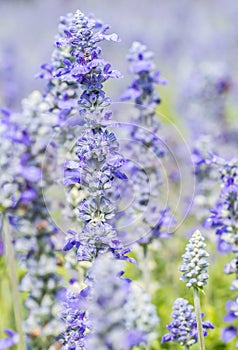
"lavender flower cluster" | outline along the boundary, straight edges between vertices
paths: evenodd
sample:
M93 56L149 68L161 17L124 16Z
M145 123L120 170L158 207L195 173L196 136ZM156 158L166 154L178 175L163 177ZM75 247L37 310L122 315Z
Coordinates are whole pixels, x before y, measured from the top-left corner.
M173 312L170 316L174 319L167 327L170 333L164 335L162 339L162 343L172 341L188 348L194 344L197 343L198 339L197 324L194 309L192 305L186 300L182 298L179 298L175 300L173 307ZM208 335L206 329L213 329L214 327L210 322L204 321L202 324L204 336Z
M165 156L165 151L164 142L158 135L160 124L156 115L156 109L161 101L159 96L156 91L156 85L166 85L166 80L161 77L161 73L155 70L155 65L153 61L154 53L146 49L148 48L139 42L134 42L127 57L130 65L129 68L130 73L136 75L132 83L122 95L121 101L132 101L135 107L138 111L138 116L130 121L131 125L128 137L129 142L124 145L125 151L128 155L129 161L127 165L128 176L132 185L132 191L135 195L134 203L130 207L126 214L127 218L129 215L131 223L135 220L137 227L140 244L146 245L152 242L154 239L170 237L174 220L170 212L169 207L163 207L159 208L158 200L161 195L162 178L159 160ZM141 214L142 218L138 229L138 218Z
M238 190L237 171L237 163L235 160L228 162L220 158L218 163L214 161L213 166L219 171L221 187L219 198L215 204L215 208L211 209L211 213L204 223L205 227L214 229L217 236L217 248L220 253L227 254L232 253L232 259L225 265L224 272L229 275L234 275L234 280L232 281L230 289L235 292L237 292L237 235L238 203L237 188ZM235 300L229 300L226 305L227 314L224 318L224 322L234 322L237 318L236 312L237 302L237 295ZM235 338L237 333L237 327L232 325L224 328L222 335L223 341L228 342Z
M80 284L75 280L71 280L71 285L66 294L64 301L64 308L62 316L66 323L65 331L59 337L59 342L63 344L63 349L117 349L130 349L136 345L147 344L154 337L153 332L159 321L155 308L151 303L149 295L143 291L140 287L134 286L131 280L123 277L122 262L115 259L111 253L106 253L97 257L87 276L87 286L80 290ZM138 311L143 307L143 313Z
M47 185L40 182L42 175L42 160L50 135L52 124L48 120L48 106L39 92L33 92L31 96L23 101L21 114L11 114L5 111L1 123L3 131L2 135L5 145L17 144L11 161L14 166L6 167L1 180L2 192L4 196L2 202L3 214L3 220L9 220L13 230L13 239L17 257L22 267L25 272L20 282L20 289L30 295L25 301L25 307L27 311L27 316L24 323L24 329L28 338L28 342L31 346L39 349L46 346L53 340L57 333L53 334L52 329L60 324L56 317L58 311L56 297L63 287L63 279L57 272L57 241L58 230L48 215L42 192L42 186ZM21 122L23 117L25 121L25 126ZM14 177L13 188L10 183ZM7 151L4 156L9 157ZM44 180L47 184L47 175Z

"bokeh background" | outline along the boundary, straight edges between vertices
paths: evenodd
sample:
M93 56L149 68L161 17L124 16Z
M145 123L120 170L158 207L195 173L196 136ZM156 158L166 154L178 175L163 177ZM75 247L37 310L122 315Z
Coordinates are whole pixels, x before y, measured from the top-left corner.
M114 68L122 72L124 79L108 86L115 102L121 94L130 81L130 77L127 72L126 54L133 40L140 40L155 52L155 63L169 82L167 86L158 88L163 102L159 111L167 116L177 126L189 145L196 139L198 130L216 134L221 110L225 108L225 120L231 129L237 128L238 62L238 2L231 0L98 0L0 0L0 105L8 106L14 110L19 110L22 99L35 89L43 90L44 82L34 78L43 63L49 61L60 16L78 9L86 13L92 12L106 23L110 24L113 32L117 32L122 40L118 45L104 45L104 55L112 64ZM161 243L163 249L155 245L151 252L153 258L151 264L153 284L151 290L161 320L160 335L164 334L166 325L170 322L169 316L174 299L180 296L191 300L191 296L180 281L177 268L181 263L180 257L184 250L185 240L195 225L195 214L189 216L181 226L177 235L173 238L173 242L168 241ZM207 349L230 350L235 349L235 343L225 344L220 339L221 330L224 326L225 302L233 297L229 289L229 277L222 274L227 257L217 254L213 238L208 237L208 248L211 252L210 281L203 299L203 309L207 318L214 323L216 330L210 333L207 343ZM0 257L1 288L0 311L0 338L4 327L15 328L11 305L12 301L8 276L4 260ZM238 143L235 139L232 145L222 150L227 157L236 156ZM226 85L221 94L209 88L210 81L219 81ZM174 345L168 344L160 345L158 340L152 349L180 349ZM134 267L128 269L128 275L136 279L140 279L140 270ZM170 134L170 124L165 122L164 129L165 136Z
M6 64L11 64L14 69L15 74L12 78L16 84L15 88L18 89L18 101L40 85L40 81L34 81L34 76L39 70L40 65L49 59L57 27L59 16L68 12L74 12L77 8L86 13L92 12L99 18L112 26L112 30L118 33L122 40L120 44L115 46L113 50L105 51L105 56L112 60L112 63L126 75L125 55L133 40L142 40L156 55L156 62L163 73L169 79L168 93L173 97L180 92L194 65L198 66L202 62L207 61L215 63L222 63L236 81L238 70L237 65L238 37L237 30L238 8L236 1L228 0L183 0L179 1L173 0L164 1L160 0L139 1L133 0L129 1L123 0L112 2L108 0L101 0L97 1L87 0L0 0L1 25L0 30L1 60L1 68Z

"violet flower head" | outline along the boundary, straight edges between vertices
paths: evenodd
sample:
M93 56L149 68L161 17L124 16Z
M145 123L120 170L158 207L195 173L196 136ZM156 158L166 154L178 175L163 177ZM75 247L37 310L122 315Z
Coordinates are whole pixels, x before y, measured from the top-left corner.
M213 170L214 173L214 167L217 163L219 159L219 157L214 150L213 141L210 135L201 135L196 141L193 148L192 154L192 158L194 166L195 175L196 175L198 181L201 182L207 178L208 176L210 179L212 170Z
M194 203L193 210L194 214L199 222L203 222L207 216L207 212L213 206L217 199L216 196L216 191L214 188L218 178L217 165L219 157L214 150L213 140L211 135L201 135L195 142L193 147L192 154L192 159L194 167L194 173L196 177L196 193L194 199Z
M44 100L42 96L38 91L34 91L30 96L22 101L22 113L11 113L3 108L0 123L0 134L2 139L1 150L2 156L0 161L2 170L0 180L1 193L0 198L1 206L0 204L1 211L12 210L22 204L26 205L36 199L38 186L42 177L42 162L44 157L45 151L50 139L52 131L52 127L55 122L55 118L49 118L49 106Z
M225 265L224 272L229 275L234 274L234 279L231 283L230 290L237 292L238 290L237 270L238 266L238 246L237 242L238 234L238 182L237 169L238 171L237 161L226 162L224 159L219 163L220 171L221 188L219 198L216 203L214 208L211 210L211 214L205 221L204 226L210 228L214 228L217 236L218 236L218 241L217 245L219 252L228 254L232 252L233 256L229 262ZM228 312L223 321L230 323L236 321L238 315L237 298L234 300L228 300L226 307ZM237 336L237 327L232 325L224 328L222 334L222 339L227 343Z
M207 284L207 280L209 276L207 272L208 263L207 258L209 255L205 249L206 245L204 242L204 238L199 230L196 230L193 234L189 241L189 244L186 245L186 252L183 256L183 265L179 266L179 270L184 273L180 279L185 282L187 287L203 288L203 286Z
M130 137L141 145L141 151L143 150L142 154L145 153L145 148L150 148L156 156L163 157L164 151L161 141L157 134L160 125L156 117L156 108L161 102L159 97L155 90L155 85L160 84L164 85L166 82L164 78L160 77L160 71L154 71L153 52L147 50L146 46L138 42L134 42L129 52L128 59L130 66L130 72L137 75L122 96L120 100L125 101L129 100L133 102L135 106L139 111L139 115L132 123L137 125L132 127ZM149 157L149 160L145 161L145 168L151 164L148 163L152 161ZM148 151L147 156L148 158Z
M227 101L227 97L232 85L232 80L228 68L224 66L224 63L215 61L206 61L196 64L190 71L190 76L185 80L187 83L185 87L181 89L182 92L179 97L180 103L180 109L181 115L184 115L188 120L191 125L191 129L195 137L197 137L203 133L211 133L215 139L221 132L226 132L228 126L226 122L225 112ZM214 122L217 126L215 131L214 129Z
M224 162L220 169L221 190L219 198L214 209L211 210L211 215L205 220L204 226L210 228L215 228L218 239L218 247L219 251L224 253L232 251L236 254L237 250L238 217L238 181L237 162L232 162L228 163Z
M156 314L156 308L151 303L150 298L139 286L134 286L130 280L123 277L123 263L115 258L110 252L97 257L89 271L83 288L74 280L70 281L70 285L63 299L63 309L61 316L65 323L64 330L57 339L62 345L62 349L66 350L77 349L121 350L129 350L138 345L144 346L149 343L156 337L155 328L159 320Z
M63 297L61 317L64 322L64 330L57 338L58 342L62 345L62 350L70 350L74 349L81 350L85 349L85 338L88 331L88 318L86 308L87 310L88 296L89 288L87 287L79 292L79 287L77 281L71 280L69 288L65 292Z
M173 319L171 323L167 327L170 333L163 335L161 343L164 343L170 341L180 344L181 346L185 346L189 347L198 342L198 337L196 317L193 306L186 300L182 298L179 298L175 300L173 307L173 311L171 315ZM202 323L204 337L208 335L207 329L214 329L214 326L210 322L206 321Z
M60 127L62 123L64 123L65 119L70 117L76 113L77 101L78 96L77 92L78 88L78 84L68 81L63 82L55 77L56 72L62 65L62 61L68 59L68 57L71 57L71 52L66 46L62 47L56 43L65 39L65 33L71 25L74 17L72 13L70 13L65 16L60 17L58 29L58 33L56 37L56 42L55 47L52 53L51 59L51 63L46 63L41 66L41 72L36 76L43 79L44 79L48 82L47 84L46 91L44 97L50 107L51 115L55 114L54 115L58 118L57 123Z
M160 84L164 85L166 82L160 75L160 71L155 71L155 65L153 60L154 54L147 50L146 46L138 42L134 42L127 57L129 62L129 71L136 76L121 98L122 101L132 101L135 107L138 111L138 116L131 121L130 133L128 137L130 141L125 146L125 151L128 156L128 163L126 166L132 186L132 190L135 198L130 208L126 211L125 215L132 222L136 221L136 231L140 230L139 237L139 243L144 244L148 244L154 239L160 237L169 237L174 221L167 205L165 209L159 199L161 195L163 181L160 169L160 160L165 154L164 143L158 135L160 124L156 116L156 108L160 103L160 99L156 91L156 85ZM140 225L138 225L138 220L141 216Z
M26 310L24 324L27 345L36 349L49 348L55 337L54 331L61 325L56 317L57 313L57 296L63 285L63 278L57 273L56 242L60 233L50 218L42 192L42 162L46 148L50 139L54 118L49 118L49 106L44 100L41 94L35 91L26 99L22 101L22 113L8 113L4 111L1 121L2 145L7 148L2 159L4 170L1 174L0 184L5 201L1 201L1 210L8 215L13 232L16 256L21 262L21 267L26 270L20 281L20 290L28 293L25 303ZM51 172L49 164L44 163L45 169L44 185L49 185L49 176ZM9 169L6 165L11 164Z
M137 75L137 78L134 79L132 83L121 97L121 101L130 100L134 101L137 106L137 108L141 108L147 116L147 120L150 114L154 114L154 109L160 102L160 98L155 92L154 84L166 84L166 80L160 76L160 71L154 71L155 66L153 60L154 55L153 52L147 50L147 47L139 42L134 42L131 48L127 57L130 64L130 72Z
M62 61L62 67L56 70L55 75L60 81L76 82L81 89L78 99L79 111L82 126L81 135L77 137L77 141L73 150L74 154L70 160L65 162L65 186L70 190L75 187L78 191L80 200L78 207L78 221L83 231L79 233L69 230L69 238L64 249L66 251L76 247L78 260L87 260L91 261L100 253L110 250L115 251L122 248L112 221L115 214L115 202L108 196L109 190L113 193L113 187L118 180L128 179L120 169L126 161L119 152L119 144L115 134L106 126L112 113L108 109L111 101L106 95L103 89L103 84L110 78L120 78L120 73L112 70L110 64L102 58L102 51L98 43L105 40L118 41L118 36L114 34L105 34L109 27L104 25L90 16L86 16L78 10L73 17L70 26L64 30L64 37L56 44L60 47L66 47L71 56Z
M145 344L149 341L150 337L154 331L155 324L159 320L156 316L155 308L151 304L148 296L136 288L134 289L131 281L123 277L122 267L123 268L122 262L117 260L109 254L104 254L97 258L89 274L90 279L92 280L91 291L91 299L88 307L89 317L89 321L92 331L89 335L86 344L86 349L90 350L97 349L102 350L104 349L125 350L133 348L133 346ZM144 319L138 310L144 308ZM135 299L135 295L140 296L139 300ZM135 308L139 314L135 314ZM142 307L141 301L145 302ZM102 281L104 287L102 289Z
M68 186L80 185L82 189L87 189L87 194L78 205L78 217L82 224L82 233L78 234L72 231L69 232L70 236L69 240L64 249L69 250L75 245L77 248L77 254L78 260L91 260L100 253L110 249L114 250L122 248L121 244L118 239L117 233L111 222L115 214L115 205L112 199L107 196L108 191L112 189L116 180L121 178L123 174L119 169L125 161L119 153L119 146L117 141L115 135L104 128L95 129L84 129L82 136L78 139L75 150L78 160L66 162L65 183Z
M59 119L59 124L68 117L76 114L77 110L77 103L80 103L80 111L84 112L90 108L107 106L110 101L103 90L103 85L108 79L122 77L119 72L111 69L111 65L102 58L102 50L97 44L103 41L120 41L116 33L108 34L106 33L110 27L95 18L91 15L84 15L81 11L77 10L75 14L69 14L65 17L61 17L58 34L56 41L56 47L52 55L52 60L51 64L46 64L42 66L42 72L39 76L49 81L47 98L52 101L52 108L56 109Z
M0 182L0 212L4 213L7 211L11 210L19 203L22 193L22 182L19 178L20 170L19 160L24 152L26 148L29 143L29 138L20 126L19 119L20 121L20 116L17 114L11 114L7 109L2 109L1 112L0 126L1 146L1 154L0 163L1 167Z
M157 338L158 334L157 335L156 329L158 326L160 321L157 315L156 308L151 301L150 295L145 292L140 286L133 282L130 285L130 289L125 307L126 321L126 328L130 329L134 328L141 331L144 335L144 339L141 343L140 346L147 344L151 344L152 341Z

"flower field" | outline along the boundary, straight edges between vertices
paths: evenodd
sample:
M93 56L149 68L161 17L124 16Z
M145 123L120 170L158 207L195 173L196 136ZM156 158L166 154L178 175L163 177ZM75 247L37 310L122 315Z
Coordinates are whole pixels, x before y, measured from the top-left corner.
M0 30L0 257L0 349L31 350L191 350L234 350L238 345L238 168L237 39L238 4L229 0L181 0L119 1L115 4L107 0L97 2L74 0L3 0L0 4L1 25Z

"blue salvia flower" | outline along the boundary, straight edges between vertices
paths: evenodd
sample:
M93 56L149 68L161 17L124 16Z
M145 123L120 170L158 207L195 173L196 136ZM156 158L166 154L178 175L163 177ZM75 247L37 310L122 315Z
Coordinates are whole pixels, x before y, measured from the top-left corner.
M13 209L22 205L29 203L36 198L37 187L42 177L42 173L41 169L46 149L50 140L52 132L52 127L57 119L49 117L49 105L43 99L40 93L35 91L26 99L22 101L23 113L11 113L7 109L2 109L2 114L0 122L0 132L1 136L4 141L1 146L1 150L3 154L1 158L1 167L2 171L0 180L1 192L0 200L1 212ZM21 122L24 114L24 124ZM46 164L49 168L50 163Z
M70 161L65 163L65 184L68 188L67 198L72 208L65 210L67 216L75 220L75 209L81 201L77 198L87 198L87 188L91 188L91 194L96 187L98 196L100 191L111 190L112 178L125 178L124 174L117 169L125 162L118 154L119 146L114 134L104 128L99 128L95 126L101 119L107 122L111 114L108 110L103 113L103 108L111 103L103 90L103 83L110 78L121 76L119 72L111 69L109 63L102 59L102 51L98 43L105 40L119 41L118 36L114 34L105 34L109 27L90 15L86 16L78 10L75 15L69 14L65 17L61 17L55 48L52 55L52 61L50 65L43 65L43 70L40 76L48 80L48 86L45 99L50 106L50 111L58 116L58 123L61 127L59 134L55 136L54 141L58 144L57 153L63 146L67 150L67 140L71 141L78 137L76 126L85 124L86 127L76 146L80 151L76 158L77 162ZM107 158L108 166L100 167L96 173L94 167L95 160L89 158L94 158L98 156L102 160L108 150L112 150ZM92 97L94 106L89 106L87 99ZM81 226L83 222L81 216L76 225ZM92 163L92 169L88 169L88 162ZM79 116L76 107L79 103ZM101 151L95 148L102 147ZM79 158L81 164L77 164ZM94 127L98 128L96 133ZM93 151L90 156L91 147ZM66 120L66 124L62 123Z
M33 227L25 222L18 223L19 237L16 246L19 253L24 254L21 261L22 267L28 271L21 281L20 285L21 291L30 293L25 302L26 316L24 323L24 329L27 335L27 343L36 349L40 349L43 347L48 348L55 342L55 337L58 333L61 323L58 318L59 306L57 306L57 300L59 293L63 287L64 283L62 277L57 272L56 244L55 243L57 232L52 224L41 217L48 214L42 205L35 208L42 211L40 217L36 215L26 217L27 221L32 218L34 225ZM34 232L29 236L26 232Z
M204 223L205 227L214 228L218 239L217 247L219 252L224 253L234 253L232 258L226 265L223 271L227 274L233 274L235 277L231 284L231 290L238 292L238 286L237 272L238 264L238 245L237 243L238 231L238 168L237 161L226 162L225 160L220 160L219 164L215 164L216 168L220 167L220 171L221 189L218 201L216 202L215 207L211 210L211 214ZM227 309L228 313L224 319L227 322L232 322L236 320L238 316L237 309L237 295L235 299L227 302ZM222 337L225 342L228 342L236 336L238 330L236 326L230 326L223 329Z
M30 146L26 148L24 155L22 156L21 163L22 168L21 173L25 181L26 191L30 191L35 194L29 201L25 203L26 208L18 208L21 210L19 220L17 224L18 238L16 241L16 249L21 253L25 254L22 259L23 264L26 269L27 273L21 281L21 289L30 293L26 301L25 305L28 312L24 326L29 339L28 342L35 348L46 348L51 346L54 342L54 338L58 333L57 328L61 326L57 316L58 311L57 302L57 296L64 284L62 277L57 274L57 237L60 237L59 232L50 218L42 192L42 186L48 185L49 174L51 170L48 163L44 163L44 177L41 183L42 173L42 163L45 151L48 144L54 118L49 119L48 109L48 105L38 92L34 92L29 98L23 101L23 114L25 122L24 126L30 138ZM31 236L28 232L32 232Z
M85 349L85 338L89 332L89 328L87 310L89 288L87 287L79 291L79 286L76 280L72 279L70 282L70 287L66 291L64 298L63 296L61 317L64 322L64 330L58 337L58 342L62 345L61 349L67 350L74 349L81 350Z
M216 142L222 141L221 133L225 134L228 130L228 124L226 120L226 106L228 99L228 93L231 89L232 85L232 80L227 67L224 66L224 63L216 61L206 61L196 64L190 71L190 75L186 80L186 87L180 89L179 105L181 116L185 116L191 126L191 131L196 138L205 133L210 133ZM213 127L216 122L216 131Z
M41 188L48 183L50 169L45 162L44 166L48 169L44 169L46 175L42 183L42 163L45 151L50 137L53 120L48 118L48 107L39 92L35 92L23 101L23 110L21 114L6 114L2 122L7 128L3 134L3 145L12 143L16 150L12 156L12 166L7 171L8 178L18 190L20 194L17 198L9 197L9 203L3 214L8 214L10 222L14 229L14 238L17 254L26 272L20 283L21 289L29 294L25 302L27 312L24 327L27 337L27 344L36 349L49 348L54 342L61 323L57 319L58 309L56 299L63 285L63 278L57 274L57 238L59 233L49 216ZM2 185L3 191L6 187L7 183L3 181ZM21 124L24 119L24 125Z
M29 203L36 198L36 191L37 185L41 178L41 163L43 159L45 150L49 140L47 137L49 130L52 126L46 123L47 119L47 115L45 114L46 108L42 102L42 96L40 101L43 108L38 110L39 115L37 118L35 110L39 107L35 106L39 103L39 93L33 93L28 100L29 106L28 110L24 107L23 113L11 113L7 110L3 110L0 126L0 132L3 140L2 145L2 149L4 152L1 162L2 169L0 182L1 190L1 212L11 211L21 206ZM29 116L30 105L30 101L36 104ZM22 125L22 120L24 114L25 125ZM32 117L35 117L35 123L32 123ZM36 133L38 132L44 137L42 138ZM27 102L24 100L23 104Z
M137 77L128 88L121 98L123 100L131 100L135 102L137 106L136 107L141 110L141 114L145 113L145 118L148 119L147 124L150 120L149 116L153 116L155 113L155 108L160 102L160 97L156 94L154 84L164 84L166 83L165 79L161 78L159 71L154 71L155 66L153 60L154 55L153 52L147 50L147 47L139 42L134 42L129 52L128 56L128 60L130 63L130 73L139 75ZM155 123L154 127L159 127L159 123Z
M192 156L197 184L194 202L193 212L201 223L205 221L205 227L210 227L211 225L213 215L209 218L207 218L207 211L213 208L215 209L217 201L217 192L220 192L220 188L219 183L220 173L227 162L223 159L226 154L230 156L232 154L234 147L233 140L225 130L223 134L224 139L214 139L213 133L202 135L196 139L196 141L193 146ZM218 245L220 245L219 249L227 249L228 247L226 243L219 240ZM217 145L219 142L219 154L217 151ZM231 132L236 133L234 128Z
M138 286L134 286L131 281L123 277L123 267L122 262L117 260L110 254L106 253L96 258L93 265L90 269L85 282L87 286L82 287L73 279L69 288L63 301L63 311L61 315L65 322L65 329L58 338L59 342L63 345L62 349L66 350L73 349L107 349L122 350L131 349L137 345L143 346L151 342L156 336L155 329L159 321L157 316L155 307L151 304L150 297Z
M0 350L4 350L9 348L15 345L19 342L19 338L18 334L10 329L6 329L4 330L5 334L9 337L2 339L0 339Z
M193 210L194 215L196 216L199 222L203 222L207 216L207 211L215 204L216 200L216 192L214 189L215 184L218 179L217 164L220 160L219 156L214 151L213 140L211 135L202 135L196 141L193 147L192 154L192 159L194 167L194 173L196 177L196 192L194 197Z
M76 82L81 89L78 100L79 110L79 118L83 127L74 149L75 157L65 163L65 186L79 187L79 196L82 198L78 206L78 218L83 230L80 234L69 230L69 238L64 250L69 250L76 245L78 260L92 260L99 253L110 249L115 251L121 248L116 231L111 222L115 214L115 205L112 199L108 198L108 190L112 191L113 185L117 179L126 179L125 175L119 169L126 162L119 152L119 144L114 133L109 130L106 125L112 113L104 107L110 106L110 101L103 89L103 85L108 79L121 77L120 73L111 69L111 65L102 58L102 51L98 43L105 40L118 41L118 36L114 34L105 34L109 27L104 25L100 22L77 11L71 20L69 27L64 30L64 37L58 40L57 46L71 53L68 58L61 61L62 67L56 70L55 75L61 82Z
M19 115L12 116L10 112L6 109L2 109L1 113L0 126L0 133L2 141L1 146L1 156L0 163L1 167L0 182L0 210L1 214L5 214L9 210L13 208L20 202L23 195L21 189L21 181L18 180L19 173L20 171L20 167L16 167L16 162L19 163L18 159L25 149L26 145L29 145L29 138L20 127L19 120ZM12 156L16 158L16 161L13 161ZM8 161L11 159L12 161Z
M121 248L115 228L110 224L115 214L115 204L107 196L108 190L112 188L114 179L118 177L120 178L122 173L118 169L123 165L124 160L118 152L119 146L114 134L100 127L100 130L94 131L90 129L83 132L83 136L79 138L75 150L79 161L70 161L66 163L66 185L76 184L80 184L83 189L86 188L88 192L86 197L78 204L78 217L83 224L82 233L78 234L72 231L68 233L72 235L64 249L69 251L75 244L78 252L78 260L92 260L97 254L110 248L114 250Z
M177 343L186 348L184 349L189 349L192 345L198 342L198 337L196 317L193 306L186 300L182 298L179 298L174 301L173 310L171 316L173 320L167 327L170 333L163 335L161 343L164 343L170 341ZM214 327L210 322L206 321L202 323L203 332L204 336L207 336L207 329L213 329Z
M141 229L140 237L144 236L139 242L146 244L150 242L153 238L170 236L169 227L174 224L168 208L164 208L158 212L158 197L161 193L160 187L162 180L161 173L158 168L158 158L164 157L164 146L158 134L160 125L156 117L156 109L161 100L155 90L156 84L165 84L165 80L160 76L160 72L155 70L153 59L154 54L147 50L146 46L138 42L134 42L128 54L128 59L130 66L130 72L136 76L121 98L122 101L132 101L139 112L137 118L131 120L132 126L130 130L129 142L125 147L129 160L127 167L128 171L135 195L135 199L126 215L130 215L132 223L135 217L142 217L140 226L136 220L137 230ZM146 215L142 214L146 211ZM139 165L142 164L142 169Z
M219 251L231 251L233 250L236 255L237 248L237 244L236 242L237 238L238 226L237 227L238 213L237 207L238 205L238 184L237 165L236 161L228 163L224 161L223 162L220 167L221 191L220 194L219 199L216 204L214 209L211 210L211 214L204 223L205 227L210 227L215 228L218 239L218 247Z
M80 113L86 113L84 116L85 120L89 125L97 123L102 119L107 120L110 116L109 111L102 113L104 107L110 105L110 98L108 98L103 90L103 85L108 79L121 77L120 72L111 69L111 65L102 58L102 50L97 43L107 40L116 42L120 40L115 33L111 34L105 34L110 27L108 25L104 25L99 21L90 16L86 16L78 10L73 17L71 25L64 31L65 37L58 41L57 45L67 50L71 53L70 57L66 60L61 61L63 67L58 69L55 74L61 81L76 82L82 90L79 97L78 101ZM86 112L90 112L87 116ZM97 121L97 113L99 118Z
M55 75L57 70L64 65L63 61L71 57L71 51L66 47L61 47L59 42L64 39L68 29L71 27L74 16L70 13L65 16L60 17L58 29L58 33L56 37L56 42L54 50L51 57L51 64L46 63L41 66L41 72L36 76L48 81L44 97L48 104L49 103L51 114L57 115L57 123L59 126L68 118L76 113L77 101L78 96L77 94L78 84L68 81L63 82L58 79Z
M196 230L190 239L188 244L186 246L186 252L183 256L183 265L179 266L179 270L184 273L180 279L185 282L187 287L202 288L207 284L208 275L207 272L208 263L207 258L209 255L205 249L206 245L204 242L204 238L199 230Z
M103 83L110 78L121 76L119 72L111 70L110 64L101 58L102 54L102 50L97 44L103 40L118 41L119 39L116 34L105 34L109 27L98 20L91 15L85 15L79 10L74 15L69 13L66 17L61 17L56 40L56 47L52 55L52 60L51 64L43 64L41 77L49 80L46 98L52 102L52 109L58 114L59 120L59 124L68 117L76 114L78 99L81 106L85 105L86 109L97 100L97 106L109 103L109 99L105 98L105 94L102 90ZM79 88L83 90L79 92Z
M88 306L89 323L92 330L86 342L86 349L91 350L96 348L100 350L105 349L125 350L130 349L137 345L148 342L148 333L153 331L150 323L147 327L140 322L136 323L136 315L130 315L130 320L127 319L128 313L133 307L131 297L134 292L132 284L129 280L122 277L123 266L121 262L116 260L111 255L105 254L97 258L89 273L89 277L92 281L90 302ZM148 320L149 318L148 303L144 310ZM138 303L137 308L139 307L141 299ZM154 316L154 308L152 313ZM152 324L155 320L151 320ZM102 289L102 282L104 287ZM141 319L143 318L141 314Z
M181 106L181 115L185 115L189 123L190 130L193 137L192 141L193 153L193 157L197 182L196 191L196 195L194 199L194 215L196 215L199 221L205 221L206 213L208 208L214 207L216 199L216 191L213 190L216 183L218 173L213 158L217 156L216 152L219 147L219 154L230 156L234 150L234 145L237 139L237 132L235 127L232 123L228 123L226 107L233 83L228 69L220 62L213 62L203 62L195 66L190 74L190 76L187 80L187 86L180 96ZM214 122L216 125L216 130L214 130Z
M218 148L223 157L229 157L234 151L234 147L237 141L237 128L232 122L228 121L227 109L228 99L231 94L233 86L232 78L226 66L221 62L210 62L206 61L193 68L193 72L188 80L188 84L183 97L181 100L183 106L181 114L186 116L191 122L190 130L195 135L196 142L193 146L193 157L195 161L196 175L198 180L197 195L194 202L199 206L194 208L195 215L202 213L203 216L208 207L215 207L215 192L213 188L216 181L218 173L215 166L217 162L212 159ZM214 131L214 123L216 123L216 128ZM200 217L199 219L205 219Z
M65 185L79 187L79 194L82 198L78 206L78 217L83 227L80 233L69 231L70 237L64 249L69 250L76 245L78 260L93 260L99 253L111 250L117 258L123 258L127 250L121 250L121 245L118 240L117 233L111 222L115 214L114 202L107 197L107 193L112 188L114 179L126 178L119 169L125 162L123 158L119 153L119 144L114 134L108 130L105 124L110 117L111 112L103 109L111 104L103 89L103 83L111 77L120 77L119 73L111 70L110 65L101 58L101 50L97 43L104 40L119 40L115 34L110 35L104 34L109 26L104 26L78 11L65 25L71 24L63 32L57 43L58 47L69 53L67 59L63 58L58 69L52 73L61 83L75 82L81 89L80 95L78 99L80 113L79 117L80 123L83 127L81 135L78 139L75 149L76 157L65 163ZM90 317L94 325L97 320L98 314L94 315L87 306L87 312L90 316L84 315L85 309L81 310L79 298L69 292L66 297L62 317L65 322L66 329L59 338L65 349L81 349L84 343L85 327L84 321L86 317ZM75 298L78 303L79 310L71 309ZM127 337L123 343L123 349L125 344L133 342ZM93 299L97 303L92 292L89 306ZM90 346L91 338L88 340L86 348ZM94 334L98 333L97 326L93 330ZM115 302L120 294L119 289L115 300ZM137 335L130 333L130 338L133 334L134 339ZM108 292L112 286L108 284ZM93 327L89 323L88 330ZM99 292L99 282L97 288ZM107 314L103 313L103 317Z
M130 329L134 328L141 331L145 335L143 342L139 345L151 344L152 341L157 338L157 334L156 329L159 323L159 319L157 315L155 306L151 303L151 299L149 294L144 291L140 286L133 282L130 285L130 291L128 295L127 301L125 305L126 321L126 328Z

